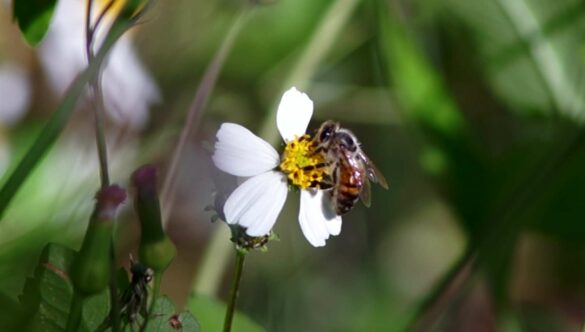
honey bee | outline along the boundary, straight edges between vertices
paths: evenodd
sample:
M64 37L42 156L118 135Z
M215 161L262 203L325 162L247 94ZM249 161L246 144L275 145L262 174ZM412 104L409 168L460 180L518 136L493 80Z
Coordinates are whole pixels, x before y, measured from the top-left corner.
M330 178L317 187L329 190L331 201L337 215L342 215L350 211L359 199L368 207L371 205L371 190L370 181L380 184L384 189L388 189L388 185L384 177L360 147L360 144L356 137L350 130L343 128L336 122L329 120L323 123L317 131L313 139L316 145L316 153L321 153L330 167Z

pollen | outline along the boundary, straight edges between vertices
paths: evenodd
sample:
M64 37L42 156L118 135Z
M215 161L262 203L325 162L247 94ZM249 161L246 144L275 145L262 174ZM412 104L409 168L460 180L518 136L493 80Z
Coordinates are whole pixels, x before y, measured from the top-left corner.
M323 156L319 153L315 153L316 145L311 139L310 135L304 135L287 143L281 159L280 169L286 174L290 184L305 190L310 187L314 187L321 182L328 175L327 170L327 165Z

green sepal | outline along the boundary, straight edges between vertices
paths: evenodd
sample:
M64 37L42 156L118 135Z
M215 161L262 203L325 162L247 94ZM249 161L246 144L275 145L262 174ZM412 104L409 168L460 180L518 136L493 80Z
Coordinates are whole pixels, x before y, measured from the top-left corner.
M176 255L176 248L174 244L167 235L163 237L163 238L157 241L142 241L140 247L140 261L144 264L152 269L156 272L163 272L170 264Z
M83 294L88 295L97 293L105 289L108 285L110 277L111 267L111 242L113 227L113 223L103 223L91 223L86 234L82 247L71 268L71 278L75 288Z

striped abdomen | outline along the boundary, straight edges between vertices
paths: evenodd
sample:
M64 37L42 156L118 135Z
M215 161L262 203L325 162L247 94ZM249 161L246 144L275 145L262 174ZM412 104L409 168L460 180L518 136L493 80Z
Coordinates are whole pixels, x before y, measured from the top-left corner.
M337 215L342 215L350 211L358 200L364 185L364 181L367 181L364 167L360 163L349 150L342 152L338 162L338 166L336 172L336 186L333 193L333 201L335 205Z

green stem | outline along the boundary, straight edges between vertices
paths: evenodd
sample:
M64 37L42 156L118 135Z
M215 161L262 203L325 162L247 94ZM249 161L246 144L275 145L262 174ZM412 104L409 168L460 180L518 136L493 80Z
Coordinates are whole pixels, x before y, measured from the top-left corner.
M102 188L109 186L109 178L107 152L107 148L104 131L104 118L103 114L105 109L103 103L102 95L100 85L101 70L97 74L90 82L92 107L93 106L95 133L99 164L101 184ZM86 34L86 48L85 48L88 64L92 62L94 58L94 55L92 49L94 33L99 27L99 22L96 22L92 27L91 20L91 11L92 13L93 0L88 0L86 12L86 22L85 26ZM108 10L112 3L111 0L105 10Z
M147 311L147 315L145 318L144 324L142 326L140 330L141 332L145 331L148 323L153 314L154 309L155 305L160 293L161 282L162 278L162 272L156 272L154 276L154 286L149 307Z
M95 128L96 144L97 148L100 170L100 176L102 188L109 186L110 181L109 178L108 163L106 139L105 138L104 111L103 102L99 80L99 77L95 77L97 78L91 82L92 97L95 103L93 108L94 112L95 122L94 120Z
M239 290L240 283L242 275L245 258L246 253L236 250L236 255L235 268L232 282L232 286L230 294L230 298L226 312L224 321L224 325L223 332L230 332L231 330L235 308Z
M108 168L107 148L104 131L104 120L103 113L105 109L103 103L102 95L100 87L101 70L98 71L95 76L89 81L91 94L90 100L93 101L94 125L96 144L98 155L100 173L101 187L106 188L110 184ZM86 48L85 48L88 65L94 61L95 56L92 50L93 40L96 31L99 27L99 21L92 26L91 21L91 15L93 4L93 0L87 0L85 29L86 35ZM112 327L112 332L118 332L120 329L120 317L119 312L117 282L115 273L111 273L109 284ZM112 240L111 247L111 271L116 271L115 246ZM108 10L114 2L110 2L104 11Z
M77 332L80 326L82 318L82 310L83 306L84 298L78 291L75 291L73 297L71 304L66 330L68 332Z

